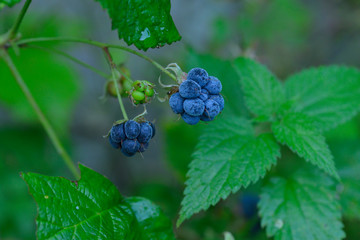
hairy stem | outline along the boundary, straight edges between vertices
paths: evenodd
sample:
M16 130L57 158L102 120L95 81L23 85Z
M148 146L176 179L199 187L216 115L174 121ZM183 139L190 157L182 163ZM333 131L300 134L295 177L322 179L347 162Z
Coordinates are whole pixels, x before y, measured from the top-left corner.
M8 37L8 40L14 39L15 38L20 26L25 15L32 1L33 0L26 0L26 1L16 21L13 26L10 30Z
M62 51L50 48L37 46L31 46L31 48L34 48L49 52L57 54L67 58L80 65L86 68L87 68L102 77L106 79L107 79L111 76L110 75L88 64Z
M102 48L111 48L118 49L129 52L130 53L138 56L148 61L154 65L156 67L166 74L176 82L178 82L176 78L173 74L163 67L158 63L152 59L134 50L123 46L117 45L107 44L91 40L82 39L65 37L52 37L48 38L38 38L26 39L18 41L19 46L26 44L41 42L59 41L66 42L75 42L82 43L95 46Z
M118 83L115 71L116 66L113 61L112 57L109 51L108 47L104 47L103 49L105 53L111 69L113 82L115 87L116 92L119 103L124 119L124 120L128 120L128 116L127 115L126 110L122 101L121 95L119 89Z
M38 117L45 130L52 142L55 148L59 154L63 159L65 163L76 179L80 179L80 175L75 165L72 161L69 155L61 143L58 137L53 128L41 110L38 105L27 86L7 52L3 49L0 49L0 55L4 60L22 91Z

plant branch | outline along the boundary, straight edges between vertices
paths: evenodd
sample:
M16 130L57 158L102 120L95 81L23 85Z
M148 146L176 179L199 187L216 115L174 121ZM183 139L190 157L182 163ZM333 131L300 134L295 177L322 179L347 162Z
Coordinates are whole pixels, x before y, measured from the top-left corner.
M11 40L15 38L20 26L25 15L30 5L32 0L26 0L26 1L16 21L13 26L10 30L8 37L8 40Z
M79 179L80 175L76 167L72 161L70 157L61 143L58 137L53 128L41 110L38 105L27 86L7 52L3 49L0 49L0 56L2 57L9 68L17 83L23 92L25 96L35 112L57 151L62 157L65 163L69 169L73 174L75 178Z
M110 78L110 75L80 60L62 51L56 49L48 48L37 46L29 46L32 48L38 49L49 52L57 54L67 58L80 65L96 73L100 76L106 79Z
M49 38L37 38L27 39L21 40L17 42L20 46L26 44L42 42L58 41L67 42L73 42L82 43L95 46L102 48L111 48L118 49L129 52L130 53L138 56L148 61L154 65L156 67L166 74L176 82L178 82L176 78L173 74L163 67L158 63L152 59L134 50L123 46L117 45L107 44L91 40L82 39L65 37L51 37Z
M107 57L107 59L109 63L111 70L112 74L112 78L115 88L117 96L119 103L124 119L124 120L128 120L128 116L127 115L126 110L122 101L121 95L119 89L118 83L115 71L116 66L114 62L113 61L112 57L107 47L104 47L103 49Z

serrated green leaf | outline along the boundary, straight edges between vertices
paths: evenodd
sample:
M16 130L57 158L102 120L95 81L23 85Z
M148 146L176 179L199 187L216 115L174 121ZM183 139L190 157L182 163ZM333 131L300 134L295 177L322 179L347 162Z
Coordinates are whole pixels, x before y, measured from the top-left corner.
M263 188L259 204L259 213L262 219L260 224L266 228L267 235L270 237L274 236L275 240L339 240L344 238L345 234L342 229L343 225L340 220L341 218L341 213L339 205L335 198L335 192L331 188L331 182L320 174L306 174L298 174L290 179L278 178L271 179L271 181L267 186Z
M337 179L339 179L339 177L334 164L333 157L325 141L325 139L318 130L313 120L306 115L301 113L289 113L281 120L273 123L272 129L277 140L283 144L286 144L289 148L307 161L315 165Z
M271 72L264 66L260 64L253 60L246 58L239 58L234 61L234 65L240 77L241 82L242 86L245 96L246 103L249 109L255 114L259 116L264 115L268 117L277 112L280 106L284 103L285 99L285 94L283 88L281 84Z
M11 7L20 2L22 0L0 0L0 10L4 7L6 6Z
M136 239L140 240L144 239L149 240L170 240L175 239L172 229L172 224L170 220L164 214L159 207L154 204L150 201L144 198L140 197L131 197L126 199L126 201L130 206L138 222L140 227L137 233L138 234Z
M154 48L180 40L181 38L178 32L170 14L171 4L170 0L159 0L155 1L149 0L132 0L128 1L122 0L96 0L107 10L112 21L112 30L118 29L119 39L123 39L128 45L134 44L138 49L146 51L149 48Z
M347 121L355 115L360 109L360 71L354 68L335 66L314 68L303 71L288 78L285 84L287 97L293 101L293 111L306 113L308 115L312 117L319 123L318 128L322 130L327 130Z
M133 235L131 227L134 222L134 217L130 208L115 186L106 178L92 170L80 164L81 178L78 182L72 182L64 178L58 177L51 177L33 173L28 173L22 175L29 187L29 191L33 196L38 205L37 230L37 237L39 240L44 239L129 239Z
M119 192L115 185L102 175L82 165L79 165L81 172L81 180L73 182L61 177L51 177L33 173L21 174L28 185L31 193L38 205L37 229L37 239L125 239L129 240L156 239L174 239L170 220L165 216L159 208L147 199L136 197L124 199Z
M280 156L280 152L279 147L273 138L271 134L263 134L255 138L251 124L247 120L233 117L226 117L226 120L217 121L217 124L207 128L201 137L193 155L194 160L190 163L190 169L188 173L188 179L186 183L185 196L182 203L178 225L188 218L201 210L205 210L211 206L216 204L220 199L224 199L232 192L238 191L241 187L245 187L263 177L269 168L276 163L276 159Z

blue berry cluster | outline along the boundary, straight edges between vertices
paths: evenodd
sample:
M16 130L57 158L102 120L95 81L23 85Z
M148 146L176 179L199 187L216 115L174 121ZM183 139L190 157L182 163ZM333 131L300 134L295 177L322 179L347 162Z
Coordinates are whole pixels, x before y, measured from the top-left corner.
M148 121L139 123L132 120L127 121L127 122L115 125L111 128L109 136L109 141L112 146L116 149L121 149L121 152L126 156L130 157L134 155L138 152L144 152L148 147L150 139L154 138L155 132L155 128L154 124Z
M222 84L216 77L210 76L208 74L203 68L195 68L190 70L185 81L182 82L179 87L179 91L171 95L169 102L170 106L174 113L181 114L183 120L190 125L194 125L200 121L211 121L224 109L224 100L220 93L222 89Z

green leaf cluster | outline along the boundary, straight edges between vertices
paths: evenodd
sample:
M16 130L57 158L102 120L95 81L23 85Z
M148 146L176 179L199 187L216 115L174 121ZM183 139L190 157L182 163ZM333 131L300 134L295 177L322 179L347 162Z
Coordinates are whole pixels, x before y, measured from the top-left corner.
M263 178L280 157L280 145L285 146L298 156L297 160L301 158L318 168L321 172L308 166L300 173L290 174L291 176L266 178L265 186L262 190L260 205L260 214L262 218L262 226L266 228L268 236L273 236L277 239L343 239L345 235L342 229L340 204L336 198L336 193L333 187L336 181L343 177L346 182L344 186L358 189L357 182L353 178L355 169L341 169L340 175L335 166L334 158L324 137L324 132L341 124L355 116L360 110L360 70L343 66L333 66L308 69L289 77L283 84L264 66L249 58L238 58L233 61L233 68L238 74L238 84L244 93L227 101L238 103L245 102L252 120L241 117L233 112L225 112L215 125L208 126L200 136L190 164L178 224L200 211L207 209L241 188L245 188ZM348 195L354 191L344 191L344 201L355 204L359 194ZM276 170L270 172L270 177L277 174ZM334 180L329 179L330 175Z

